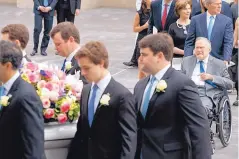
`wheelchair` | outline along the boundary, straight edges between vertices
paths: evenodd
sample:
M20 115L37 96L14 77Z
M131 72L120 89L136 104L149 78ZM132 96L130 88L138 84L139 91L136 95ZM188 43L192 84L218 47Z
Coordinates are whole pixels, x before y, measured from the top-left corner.
M209 116L209 120L211 131L212 131L211 138L213 138L215 133L218 136L223 146L226 147L229 145L231 137L232 129L232 117L231 106L229 98L227 94L228 93L222 93L224 94L219 97L219 103L218 105L213 107L211 116ZM215 129L213 133L212 129L212 124L215 123Z

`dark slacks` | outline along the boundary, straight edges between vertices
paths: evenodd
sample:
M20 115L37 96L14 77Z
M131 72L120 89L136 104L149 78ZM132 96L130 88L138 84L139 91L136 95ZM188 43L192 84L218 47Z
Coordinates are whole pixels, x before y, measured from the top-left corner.
M57 9L57 21L58 25L59 23L67 21L70 22L74 23L75 15L73 14L72 13L69 7L69 9L62 8L58 8L60 9Z
M50 36L49 34L52 28L53 22L53 16L51 16L47 13L41 13L39 14L35 14L34 23L34 37L33 35L34 41L34 50L38 50L39 41L39 37L42 30L42 22L44 22L44 29L43 36L41 44L41 50L46 50L48 46L50 38Z

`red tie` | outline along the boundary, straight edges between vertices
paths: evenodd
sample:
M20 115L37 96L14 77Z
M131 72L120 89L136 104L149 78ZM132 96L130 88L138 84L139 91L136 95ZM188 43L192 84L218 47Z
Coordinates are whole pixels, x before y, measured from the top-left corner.
M166 3L164 6L163 14L161 22L162 22L162 28L164 29L167 17L167 9L168 5Z

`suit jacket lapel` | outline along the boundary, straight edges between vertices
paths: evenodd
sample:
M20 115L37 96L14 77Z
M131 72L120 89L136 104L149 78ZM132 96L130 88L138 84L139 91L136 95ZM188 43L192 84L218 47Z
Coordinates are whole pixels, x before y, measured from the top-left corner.
M157 7L159 8L155 10L159 12L155 13L159 16L159 18L158 17L156 21L158 24L158 28L156 29L162 29L162 24L161 26L162 22L161 24L162 19L161 18L162 14L161 16L162 8L162 1L160 1L156 7ZM159 19L161 20L159 22L158 18Z
M88 114L88 102L90 94L91 88L91 84L90 84L86 86L85 87L84 92L82 92L82 97L81 101L82 105L81 105L83 110L81 111L83 111L82 114L84 111L86 118L87 116L87 122L89 127Z
M65 70L65 73L68 74L75 73L72 71L75 71L77 66L78 66L76 59L73 57L71 61L72 68L68 70Z
M208 34L207 25L207 14L205 13L200 17L202 18L200 22L201 22L202 25L201 25L204 36L208 38Z
M206 70L205 69L206 73L212 74L214 67L212 64L213 62L212 63L213 59L209 54L209 57L207 65L207 69Z
M173 16L174 12L175 1L174 0L171 4L170 9L167 16L165 26L167 25L172 16Z
M145 120L146 121L149 119L152 114L153 110L153 106L154 107L156 102L158 99L159 97L160 99L160 94L165 93L163 92L156 92L156 88L154 92L154 93L150 100L148 108L146 115ZM165 80L167 84L167 81L171 74L174 70L171 66L166 72L161 79L161 80Z
M189 60L189 65L187 66L189 71L188 72L188 77L191 77L192 75L197 62L196 56L194 55L193 55L191 60Z

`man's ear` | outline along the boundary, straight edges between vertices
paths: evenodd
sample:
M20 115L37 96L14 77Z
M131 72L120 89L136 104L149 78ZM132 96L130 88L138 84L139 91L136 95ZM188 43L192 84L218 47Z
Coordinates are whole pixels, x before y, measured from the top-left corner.
M21 44L19 40L15 40L15 44L21 48Z

